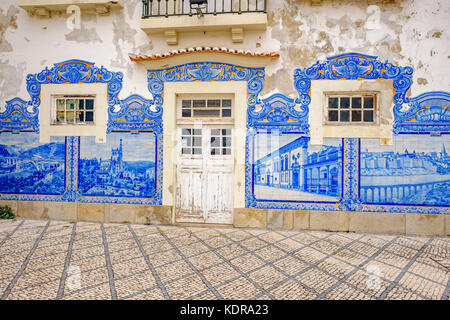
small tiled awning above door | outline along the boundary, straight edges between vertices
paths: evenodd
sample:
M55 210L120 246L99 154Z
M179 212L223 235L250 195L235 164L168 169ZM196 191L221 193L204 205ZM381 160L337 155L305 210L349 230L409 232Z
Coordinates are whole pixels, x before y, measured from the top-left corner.
M204 61L210 61L233 64L242 66L255 67L264 67L271 63L273 59L279 58L279 53L273 52L256 52L214 47L198 47L194 48L190 48L174 50L169 52L146 55L140 55L128 54L131 61L142 64L149 69L157 69L170 67L186 63Z

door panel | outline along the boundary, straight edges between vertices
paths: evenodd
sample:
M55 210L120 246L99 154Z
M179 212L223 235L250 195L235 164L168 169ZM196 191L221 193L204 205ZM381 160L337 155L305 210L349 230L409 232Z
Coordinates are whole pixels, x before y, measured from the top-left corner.
M182 141L183 146L179 146L177 172L176 217L176 222L191 222L231 224L233 207L232 203L233 187L233 162L231 128L225 128L221 126L205 125L200 129L195 130L196 135L192 137L192 144L189 140L189 133L195 132L191 129L185 126L179 128L179 137L178 141ZM187 150L189 144L195 145L197 149L195 153ZM199 152L199 132L201 132L201 152Z

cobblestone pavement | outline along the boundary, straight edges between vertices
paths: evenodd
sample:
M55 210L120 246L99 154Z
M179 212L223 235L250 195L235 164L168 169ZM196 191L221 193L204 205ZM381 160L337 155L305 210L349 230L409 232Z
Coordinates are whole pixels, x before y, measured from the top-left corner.
M443 299L448 300L450 291L450 237L419 237L396 235L380 235L356 233L338 233L303 231L278 231L209 227L154 226L79 222L75 223L56 221L18 219L0 222L0 299Z

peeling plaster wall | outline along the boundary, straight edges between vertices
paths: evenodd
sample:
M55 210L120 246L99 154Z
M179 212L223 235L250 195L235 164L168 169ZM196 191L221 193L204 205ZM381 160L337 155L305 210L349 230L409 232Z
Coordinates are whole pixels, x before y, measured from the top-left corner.
M450 6L446 0L323 0L321 6L311 6L309 0L268 0L268 27L266 32L246 31L244 44L233 44L229 32L199 32L179 35L178 46L168 46L162 34L149 36L140 29L142 5L140 0L124 0L124 9L112 12L109 16L100 16L92 12L82 11L80 30L71 30L65 25L69 15L63 12L53 12L51 18L41 18L29 15L16 5L16 0L1 0L0 5L0 106L15 95L28 100L25 83L26 74L38 72L54 63L73 58L83 59L124 73L124 87L119 98L135 93L148 97L145 68L130 61L127 53L143 54L158 53L193 46L216 46L257 51L278 51L282 56L266 68L266 78L263 95L278 91L295 97L293 74L295 68L309 66L319 60L335 54L354 51L379 56L380 60L388 60L394 64L413 67L415 71L411 95L415 96L423 92L437 90L449 91L450 86L448 71L450 66L449 57ZM375 26L379 12L379 27Z

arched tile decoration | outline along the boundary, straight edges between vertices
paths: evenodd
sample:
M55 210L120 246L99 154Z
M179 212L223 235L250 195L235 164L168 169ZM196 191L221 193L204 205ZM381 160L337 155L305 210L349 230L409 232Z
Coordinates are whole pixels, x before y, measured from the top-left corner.
M111 133L114 129L119 130L132 130L132 131L152 129L159 134L162 134L162 113L163 111L161 107L156 107L155 111L152 110L153 104L153 100L146 99L139 95L134 94L121 101L120 99L120 109L116 112L109 110L108 115L108 120L107 133Z
M21 98L16 97L6 102L5 112L0 113L0 132L4 132L11 131L15 132L26 131L32 131L39 132L38 112L37 108L33 108L34 112L29 112L27 108L31 106L31 103L27 101L22 100Z
M326 62L317 62L313 65L307 68L299 68L294 71L294 85L299 94L299 103L306 107L310 105L311 99L310 94L311 80L319 80L323 79L336 80L345 79L349 80L364 79L393 79L394 99L394 114L400 111L404 104L409 101L406 94L412 84L413 69L410 66L404 67L395 66L387 61L383 62L379 61L376 56L371 56L358 53L347 53L327 58Z
M437 134L446 133L450 133L450 93L439 91L427 92L413 98L409 99L409 108L403 112L400 111L395 113L394 128L394 134L409 133L427 134L430 133Z
M182 82L205 81L248 81L248 108L257 108L261 101L258 96L263 88L263 82L265 73L263 68L248 68L224 63L206 62L195 62L181 65L165 69L153 70L148 70L147 76L148 82L148 88L153 96L153 103L157 108L163 106L163 98L164 82Z
M247 127L251 127L255 128L262 127L266 128L273 127L282 130L287 130L291 129L307 133L309 132L308 115L308 108L303 107L296 104L295 99L290 98L282 94L278 93L262 100L261 108L257 111L253 107L248 109L248 120Z
M120 72L112 72L103 67L96 67L94 63L81 60L73 59L54 64L50 69L46 67L44 70L36 74L28 74L26 79L27 85L27 90L31 98L31 104L36 111L40 104L41 84L62 84L67 83L71 84L80 83L107 83L108 103L111 110L119 103L118 95L122 88L122 84L123 74Z

